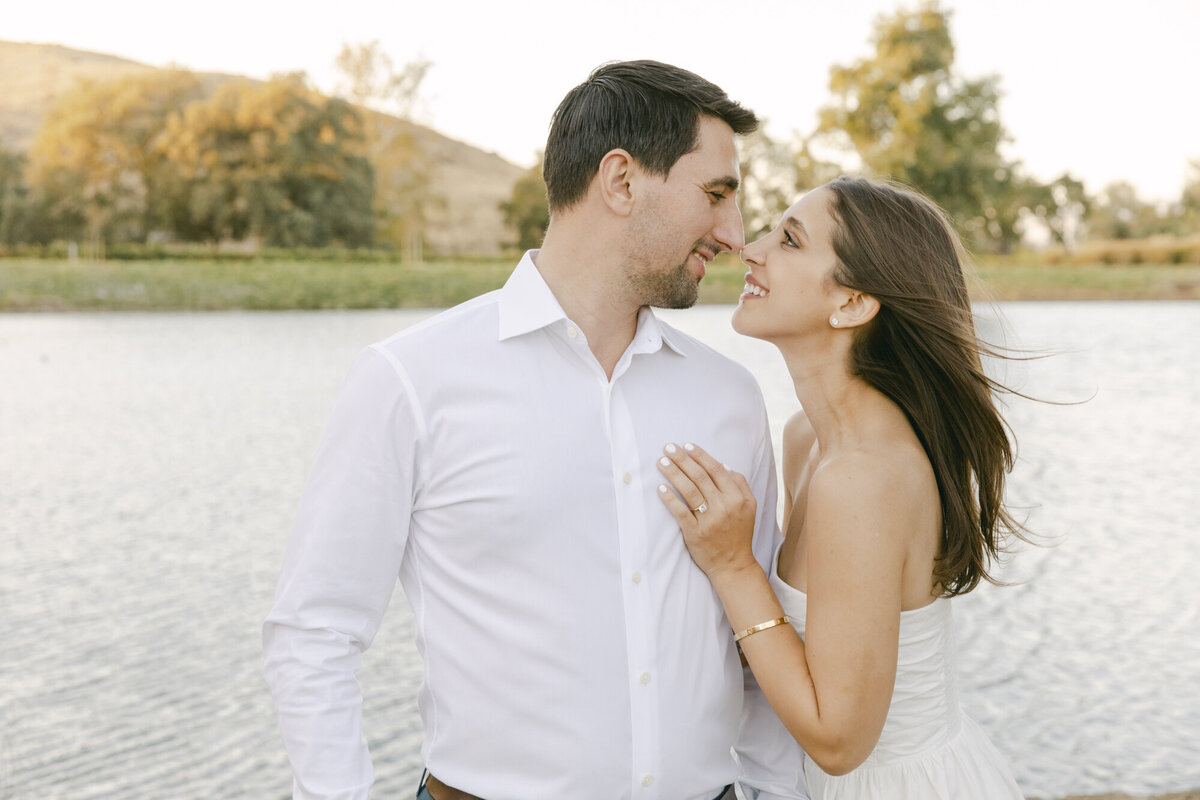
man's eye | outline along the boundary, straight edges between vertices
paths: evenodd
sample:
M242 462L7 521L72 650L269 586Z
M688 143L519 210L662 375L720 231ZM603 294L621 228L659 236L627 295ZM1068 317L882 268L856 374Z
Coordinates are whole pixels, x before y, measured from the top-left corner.
M721 192L714 192L710 191L708 193L713 202L718 202L726 198L725 194Z

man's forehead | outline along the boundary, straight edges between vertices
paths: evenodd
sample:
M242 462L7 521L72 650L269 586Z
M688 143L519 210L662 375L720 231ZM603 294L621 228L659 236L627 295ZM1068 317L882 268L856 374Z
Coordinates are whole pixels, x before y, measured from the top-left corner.
M680 162L687 161L708 173L702 180L706 182L727 179L738 180L740 162L734 134L728 124L718 119L709 117L701 117L700 129L695 147L679 159Z

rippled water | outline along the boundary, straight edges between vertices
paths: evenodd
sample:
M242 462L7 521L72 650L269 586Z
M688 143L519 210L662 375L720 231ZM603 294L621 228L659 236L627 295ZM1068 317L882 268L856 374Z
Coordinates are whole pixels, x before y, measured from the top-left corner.
M290 777L260 670L259 627L268 607L299 489L343 373L357 349L425 316L425 311L0 316L0 677L0 798L283 798L290 794ZM1096 304L1003 304L1010 343L1061 351L1008 374L1028 392L1054 400L1092 399L1069 407L1014 401L1008 414L1021 440L1021 457L1010 495L1055 547L1022 550L1004 572L1015 586L982 589L957 603L966 705L1011 759L1026 793L1046 797L1107 791L1154 792L1200 787L1200 541L1192 513L1200 486L1200 303ZM365 724L377 768L376 797L409 796L419 773L420 728L412 695L420 678L406 605L396 601L361 672L367 699ZM727 308L706 307L667 315L673 322L750 365L762 383L777 431L797 404L774 349L730 333Z

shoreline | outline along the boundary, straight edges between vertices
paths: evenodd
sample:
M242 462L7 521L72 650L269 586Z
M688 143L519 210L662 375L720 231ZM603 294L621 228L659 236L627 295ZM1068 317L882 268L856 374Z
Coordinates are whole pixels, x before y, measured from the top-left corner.
M0 312L275 310L446 308L504 285L517 260L432 261L416 265L379 261L257 260L235 261L200 260L76 261L54 259L0 258ZM976 302L1103 301L1200 301L1200 264L1058 265L984 262L968 271L968 288ZM699 304L737 304L747 267L726 255L712 262L699 290Z

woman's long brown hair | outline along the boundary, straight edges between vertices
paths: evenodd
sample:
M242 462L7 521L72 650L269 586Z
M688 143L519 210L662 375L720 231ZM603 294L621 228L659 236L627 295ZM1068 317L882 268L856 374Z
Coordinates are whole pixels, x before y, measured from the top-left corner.
M841 177L828 184L835 198L830 209L836 223L833 243L838 262L832 276L839 284L875 297L881 307L872 321L855 332L849 370L898 404L909 419L930 460L937 481L942 513L942 539L933 579L947 597L970 592L984 579L994 581L988 566L1002 552L1008 535L1026 538L1023 527L1010 515L1003 504L1005 479L1015 460L1011 431L995 406L994 393L1006 390L984 373L980 354L997 355L977 337L963 268L964 250L948 219L932 201L907 188L864 179Z

